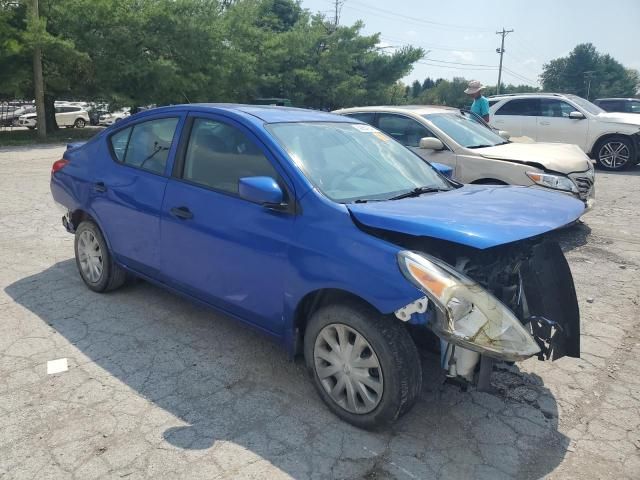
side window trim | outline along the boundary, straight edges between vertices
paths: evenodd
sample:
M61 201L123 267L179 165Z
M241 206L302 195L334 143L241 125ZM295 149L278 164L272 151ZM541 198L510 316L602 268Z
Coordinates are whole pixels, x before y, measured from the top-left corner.
M171 176L171 172L167 173L167 166L172 164L172 159L175 159L178 144L177 139L181 138L182 132L184 129L185 115L186 111L178 111L176 112L169 112L148 118L144 118L137 122L131 124L123 125L109 134L106 138L111 159L114 163L121 167L125 167L130 168L150 174L164 177L166 178ZM140 124L156 120L166 119L167 118L178 118L170 148L167 155L167 161L165 167L165 171L161 173L155 172L149 169L145 169L134 165L124 163L124 161L118 160L113 148L112 137L123 130L130 129L129 133L127 137L127 145L124 152L123 159L125 158L130 144L131 136L135 127Z
M281 212L295 214L299 208L297 202L292 182L288 177L285 170L277 160L277 156L252 132L245 126L230 117L216 113L188 112L185 121L176 150L173 166L170 178L174 180L186 183L192 186L246 201L237 194L229 191L194 182L184 178L184 172L186 156L194 124L197 119L215 121L227 124L238 129L248 137L261 151L277 174L276 181L282 188L289 207Z

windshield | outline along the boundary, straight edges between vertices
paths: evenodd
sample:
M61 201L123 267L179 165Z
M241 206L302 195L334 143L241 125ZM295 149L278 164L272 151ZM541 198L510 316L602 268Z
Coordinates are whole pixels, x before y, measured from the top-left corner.
M319 190L333 201L345 203L355 201L387 200L421 187L439 189L451 189L450 184L444 179L425 161L390 137L371 126L363 124L324 122L272 124L265 126L279 142L296 164Z
M605 113L605 110L594 104L578 96L572 95L567 95L567 97L584 110L593 115L597 115L601 113Z
M508 143L501 137L485 126L459 113L447 113L443 114L433 114L423 115L426 119L461 146L468 148L476 148L493 146Z

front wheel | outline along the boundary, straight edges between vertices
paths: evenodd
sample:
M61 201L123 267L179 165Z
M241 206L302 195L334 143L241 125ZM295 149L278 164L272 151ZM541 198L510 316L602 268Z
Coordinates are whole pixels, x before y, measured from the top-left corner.
M74 246L77 267L81 277L87 287L96 292L106 292L120 287L126 281L126 272L113 261L104 238L98 226L93 221L83 221L76 230Z
M635 149L631 140L623 136L614 136L599 142L594 150L594 156L599 166L608 170L620 170L631 167L636 164L635 153Z
M86 125L85 119L79 118L74 122L74 126L77 128L84 128Z
M315 386L322 399L333 412L342 419L358 427L368 429L388 425L410 409L421 391L422 373L418 351L408 332L396 318L385 317L365 306L355 303L330 305L322 308L313 314L307 326L304 342L305 360Z

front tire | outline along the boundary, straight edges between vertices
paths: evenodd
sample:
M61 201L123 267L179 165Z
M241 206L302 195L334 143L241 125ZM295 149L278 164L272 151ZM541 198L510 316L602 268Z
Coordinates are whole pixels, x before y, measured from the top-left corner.
M79 118L74 122L74 125L75 127L80 129L85 127L86 125L85 119Z
M98 226L93 221L83 221L76 230L74 246L77 268L84 283L93 291L101 293L113 290L123 285L126 279L126 272L113 261L105 240Z
M422 384L422 373L420 360L417 349L408 332L398 319L385 317L366 306L354 302L325 306L313 314L307 326L304 342L305 361L314 384L322 399L333 413L342 419L360 428L370 429L390 424L411 408L420 393Z
M599 166L604 169L616 171L631 167L637 163L635 156L636 154L634 146L632 142L629 138L622 136L612 136L598 142L594 150L594 156Z

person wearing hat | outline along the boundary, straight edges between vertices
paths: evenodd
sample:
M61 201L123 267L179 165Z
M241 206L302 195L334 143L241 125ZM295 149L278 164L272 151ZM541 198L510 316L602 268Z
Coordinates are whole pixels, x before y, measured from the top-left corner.
M489 113L489 102L481 93L485 87L482 83L476 80L473 80L468 83L468 87L464 91L464 93L470 96L474 99L470 109L474 113L480 116L488 123L490 118Z

